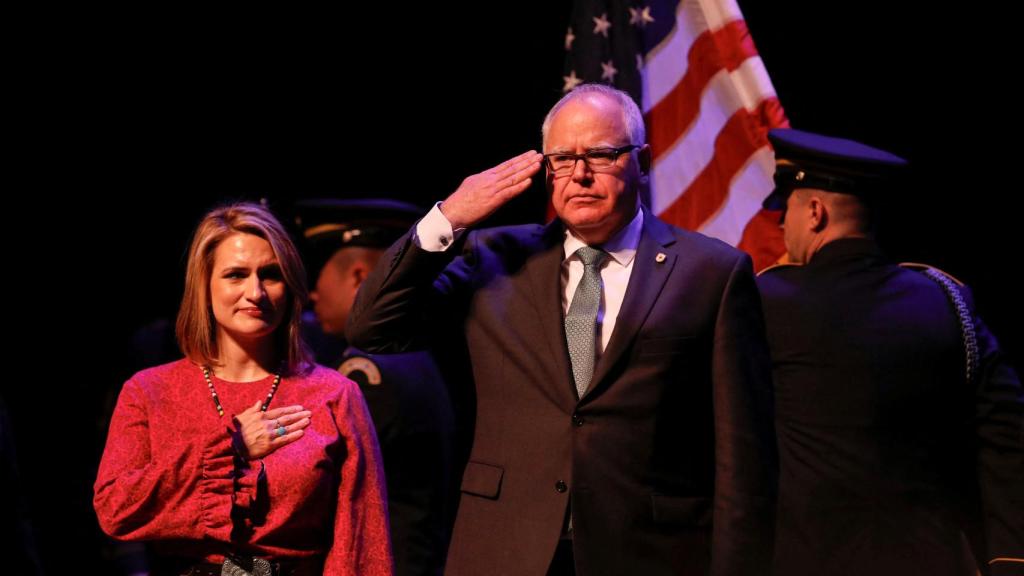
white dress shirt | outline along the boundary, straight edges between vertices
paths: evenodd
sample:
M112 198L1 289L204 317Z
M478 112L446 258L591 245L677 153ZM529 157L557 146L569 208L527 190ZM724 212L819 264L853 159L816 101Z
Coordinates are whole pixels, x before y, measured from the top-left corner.
M601 268L602 298L599 308L597 321L600 335L600 352L604 351L608 344L624 299L643 228L643 211L638 209L632 221L603 244L597 247L609 254ZM565 256L562 263L561 272L563 316L567 314L577 287L583 275L584 265L574 253L586 244L566 229L563 247Z

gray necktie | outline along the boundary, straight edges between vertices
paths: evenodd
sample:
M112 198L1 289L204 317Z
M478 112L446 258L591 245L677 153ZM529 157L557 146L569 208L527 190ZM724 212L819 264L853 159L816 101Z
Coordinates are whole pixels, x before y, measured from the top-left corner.
M584 273L576 289L564 323L566 338L570 356L575 384L580 398L584 396L593 374L597 346L596 342L597 332L596 321L601 299L602 287L600 273L600 267L608 256L604 251L584 245L575 252L584 265Z

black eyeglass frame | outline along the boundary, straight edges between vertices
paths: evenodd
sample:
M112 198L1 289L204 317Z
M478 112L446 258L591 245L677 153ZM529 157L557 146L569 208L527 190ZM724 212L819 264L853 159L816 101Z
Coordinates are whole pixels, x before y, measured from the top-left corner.
M556 156L573 158L573 163L566 171L564 168L561 174L565 175L571 174L575 169L578 161L583 160L588 169L594 172L600 172L613 167L622 154L641 148L641 145L629 144L620 147L610 148L596 148L580 154L561 152L551 153L543 155L546 167L554 174L560 174L560 172L554 167L551 157ZM611 163L607 166L595 168L590 162L593 154L611 154L613 158Z

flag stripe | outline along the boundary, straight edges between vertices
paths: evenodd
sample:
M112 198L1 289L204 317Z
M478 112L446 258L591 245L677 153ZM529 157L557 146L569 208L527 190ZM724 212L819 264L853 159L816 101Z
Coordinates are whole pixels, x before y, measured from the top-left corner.
M694 95L703 95L711 82L723 70L731 71L743 69L743 76L757 73L753 67L741 67L747 59L757 57L744 21L734 21L713 33L705 33L698 37L689 52L687 69L681 81L647 112L647 123L650 127L648 138L656 158L670 148L701 112L707 110L702 97L699 101ZM720 86L718 98L730 98L739 95L734 86ZM755 78L744 78L739 84L754 90L763 82Z
M738 69L731 73L720 71L708 84L694 110L699 108L701 114L695 117L695 122L669 149L659 152L656 145L652 144L655 158L652 179L652 209L658 213L670 206L693 182L706 166L714 161L714 140L730 117L743 107L743 100L754 101L748 111L757 114L775 115L782 110L773 94L765 93L754 95L748 93L760 87L761 80L750 76L756 76L763 68L759 58L750 58ZM738 84L748 87L746 96L742 96L735 88ZM647 119L655 126L663 121ZM767 127L762 125L761 137L766 133ZM648 141L652 142L656 139L649 136ZM763 139L757 141L758 146L763 143Z
M752 254L759 269L783 253L777 215L760 210L760 203L773 187L774 159L765 137L768 129L789 124L738 6L735 0L647 0L643 3L620 0L577 0L572 28L578 40L568 48L566 76L591 82L602 81L599 71L613 64L618 75L602 80L630 92L641 106L653 154L650 200L652 210L669 223L701 231L743 248ZM610 20L609 37L594 35L594 19L605 16Z
M738 110L740 104L738 98L728 98L729 85L728 72L722 70L710 81L708 88L701 96L702 101L692 98L695 103L693 110L701 109L703 113L693 118L693 125L689 126L683 137L667 149L659 152L652 143L655 157L652 178L652 209L659 214L670 207L685 190L689 188L715 157L715 139L730 119ZM726 96L722 102L714 102L721 94ZM663 120L649 120L649 122L666 122ZM657 138L652 136L647 141L652 142Z
M702 233L715 237L735 246L739 244L748 221L761 210L761 203L764 197L761 191L773 187L774 155L769 146L762 146L748 159L730 183L727 199L712 216L707 219L699 228Z
M752 117L761 116L760 111L753 114L742 108L732 115L714 139L714 162L709 163L688 188L670 205L658 213L664 219L686 228L697 230L714 214L720 209L728 194L733 177L746 164L748 159L761 147L768 144L764 133L751 133Z
M709 28L713 30L723 27L727 22L744 19L742 14L735 0L697 0L694 4L699 5L705 19L709 24Z
M654 105L663 100L680 82L688 70L688 58L683 58L679 55L689 55L696 39L707 31L706 23L703 18L697 18L696 4L689 2L681 2L677 12L675 25L668 37L659 44L652 47L644 56L643 81L643 90L641 96L641 109L646 115Z

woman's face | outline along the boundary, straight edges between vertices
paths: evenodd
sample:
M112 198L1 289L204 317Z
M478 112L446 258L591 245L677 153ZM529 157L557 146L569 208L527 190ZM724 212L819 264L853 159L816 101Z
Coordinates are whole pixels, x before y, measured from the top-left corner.
M259 237L243 233L235 233L223 240L215 249L209 289L210 301L217 328L217 339L229 338L241 343L260 339L271 335L284 318L288 304L287 289L280 267L269 242Z

